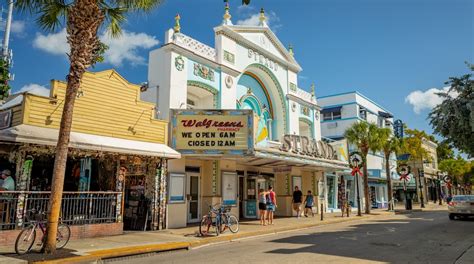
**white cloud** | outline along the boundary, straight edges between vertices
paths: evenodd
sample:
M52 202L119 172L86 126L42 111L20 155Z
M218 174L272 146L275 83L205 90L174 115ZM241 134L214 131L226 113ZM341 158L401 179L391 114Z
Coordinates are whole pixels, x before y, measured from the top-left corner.
M11 32L17 34L23 34L25 30L25 22L20 20L13 20L11 26Z
M405 102L410 104L413 106L413 110L416 114L420 114L424 110L430 110L435 107L443 101L441 97L437 95L437 93L446 92L448 91L450 87L445 87L441 89L436 88L432 88L425 91L417 90L412 92L405 98ZM451 94L452 96L456 96L456 94Z
M118 38L112 38L109 34L105 33L101 35L101 39L109 48L104 55L105 62L117 67L122 65L124 61L128 61L133 65L138 65L145 64L145 57L138 55L138 49L149 49L159 44L159 41L153 36L148 35L145 33L137 33L133 32L123 31L121 36Z
M48 53L55 55L66 55L70 49L66 39L66 28L56 33L51 33L46 35L38 34L33 41L33 46Z
M116 67L121 67L126 61L133 65L138 65L145 64L145 58L137 53L139 49L149 49L159 44L159 40L152 36L142 33L129 32L124 30L119 38L113 38L106 32L100 35L100 38L103 43L109 46L109 48L104 55L105 63L108 63ZM33 42L33 46L46 52L55 55L66 55L69 51L69 45L66 39L66 29L64 29L59 32L45 35L39 34L36 37Z
M30 84L23 86L17 93L29 92L29 93L38 95L43 96L47 96L48 98L50 94L50 90L47 88L41 85L35 84Z
M267 26L268 25L274 31L275 31L283 25L277 23L280 21L280 20L276 13L272 11L270 11L265 13ZM259 22L260 13L255 13L257 14L250 14L247 18L239 20L235 23L238 25L247 26L258 26Z

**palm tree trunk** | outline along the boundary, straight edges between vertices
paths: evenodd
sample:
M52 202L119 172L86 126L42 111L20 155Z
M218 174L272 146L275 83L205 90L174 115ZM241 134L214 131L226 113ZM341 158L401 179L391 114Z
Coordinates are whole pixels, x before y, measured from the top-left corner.
M369 192L368 179L367 159L367 154L365 153L363 153L365 161L364 162L363 170L364 184L364 188L365 206L365 212L366 214L370 214L371 205L370 200Z
M385 165L387 182L388 201L389 201L388 205L388 209L391 210L395 209L393 208L392 207L392 202L391 202L393 197L392 184L391 177L389 160L390 156L390 153L387 154L389 155L385 154L385 161L386 161Z
M46 237L43 249L44 253L54 253L56 249L56 241L58 222L61 207L63 188L72 122L74 105L82 77L87 68L94 62L94 54L97 50L100 43L97 36L97 32L104 19L104 15L98 5L96 0L76 0L74 5L72 5L68 11L67 25L68 41L71 48L69 56L70 64L69 73L67 77L67 85L63 111L60 126L55 158L51 191L51 195L48 206L48 216Z

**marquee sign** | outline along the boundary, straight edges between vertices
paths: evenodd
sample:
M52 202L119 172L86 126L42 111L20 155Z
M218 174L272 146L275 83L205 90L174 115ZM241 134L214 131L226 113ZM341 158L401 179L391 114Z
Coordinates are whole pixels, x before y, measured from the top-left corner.
M320 158L333 160L337 160L337 154L333 147L329 144L323 141L318 141L314 139L311 139L305 136L293 135L283 135L282 145L279 149L286 152L292 152L296 154Z
M183 154L194 155L200 155L204 154L215 155L248 155L253 154L254 147L253 122L253 110L181 110L175 109L171 111L171 125L172 147Z

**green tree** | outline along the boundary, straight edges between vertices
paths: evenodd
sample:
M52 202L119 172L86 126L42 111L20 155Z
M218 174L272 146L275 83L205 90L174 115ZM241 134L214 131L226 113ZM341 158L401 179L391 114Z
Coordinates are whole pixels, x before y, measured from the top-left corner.
M423 141L430 140L430 136L424 131L419 130L415 129L406 129L405 132L406 137L403 140L401 149L401 153L405 154L409 154L409 161L416 167L423 168L423 163L432 159L428 151L423 146ZM420 184L419 180L420 179L420 171L416 169L416 176L415 180ZM421 200L422 197L419 194L418 196ZM421 189L417 188L417 192Z
M433 128L435 133L440 135L445 138L447 142L459 150L471 156L474 156L474 83L473 74L469 73L459 77L451 77L445 84L450 86L449 90L438 94L444 101L435 107L429 114L430 123ZM472 72L474 72L474 66L468 64Z
M401 153L405 154L409 154L409 160L417 164L421 165L426 160L430 160L431 158L428 151L423 147L423 141L430 139L429 135L424 131L419 130L415 129L405 129L405 138L403 138L403 142L401 146Z
M147 12L152 10L160 4L162 0L16 0L15 4L18 9L38 16L36 21L44 30L53 31L59 27L65 22L67 33L67 38L70 48L68 55L70 65L67 77L67 85L55 157L51 193L48 208L48 226L45 243L43 249L46 253L55 253L56 245L56 236L61 204L69 142L74 105L82 77L86 70L97 62L101 61L104 45L99 41L98 32L104 26L114 38L121 34L121 25L126 19L126 14L130 12Z
M10 79L9 68L9 64L7 60L3 59L0 58L0 101L5 99L9 96L10 88L9 83L8 83Z
M462 158L463 157L458 156L457 158L449 159L444 160L439 163L439 170L449 173L447 174L452 177L454 184L465 184L471 182L472 171L474 167L473 162L469 162Z
M454 157L454 152L450 145L445 141L440 141L442 142L438 142L437 152L437 156L438 162L440 162L447 159L453 159Z
M390 165L390 157L393 153L397 154L401 148L401 143L399 139L393 136L392 130L388 128L380 128L379 133L380 141L382 145L381 148L384 153L385 162L385 166L387 182L387 188L389 204L389 210L393 210L391 201L393 197L392 196L393 194L392 183Z
M370 202L368 182L367 157L369 151L377 151L381 150L381 139L379 135L380 129L374 123L360 122L354 123L345 131L344 136L350 144L354 145L358 148L362 155L364 160L363 167L364 186L365 208L365 213L370 215L370 210L371 206Z

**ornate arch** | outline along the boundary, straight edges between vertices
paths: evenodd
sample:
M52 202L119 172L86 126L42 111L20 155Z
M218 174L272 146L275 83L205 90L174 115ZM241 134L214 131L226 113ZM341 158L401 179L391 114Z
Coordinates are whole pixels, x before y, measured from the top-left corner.
M257 63L249 64L246 68L245 73L251 73L256 76L258 77L258 73L253 72L251 68L255 68L260 70L264 72L271 80L273 84L276 89L278 98L274 98L275 100L279 100L280 101L283 108L282 111L283 117L282 117L284 133L288 132L288 124L287 120L288 112L288 105L282 88L278 80L272 71L267 67L261 64ZM269 100L273 99L269 95ZM270 95L270 94L267 88L266 91ZM256 79L261 81L261 78ZM267 87L264 84L263 87ZM276 117L276 113L272 113L275 115ZM272 108L273 110L273 106L272 104Z

